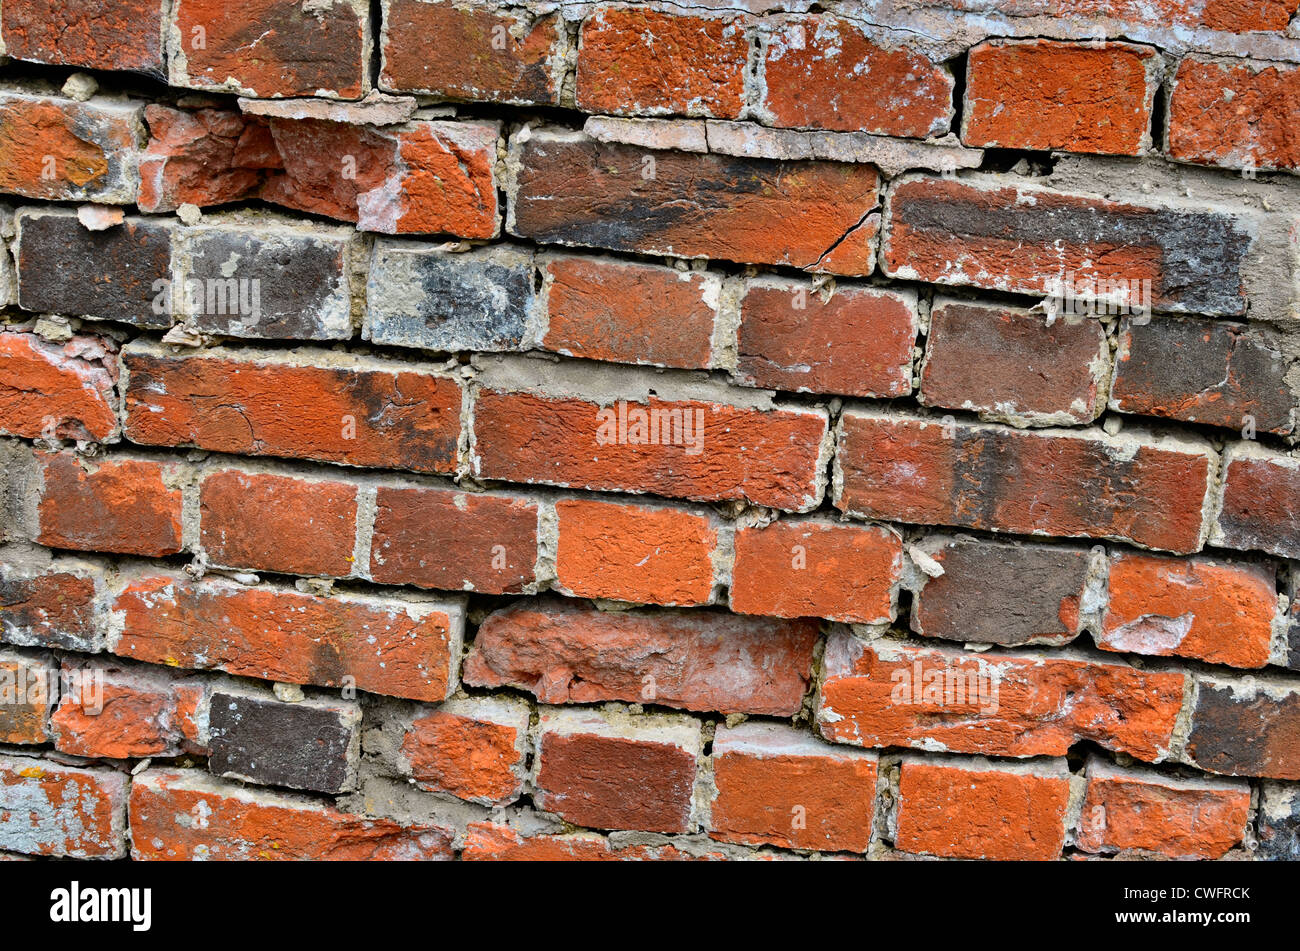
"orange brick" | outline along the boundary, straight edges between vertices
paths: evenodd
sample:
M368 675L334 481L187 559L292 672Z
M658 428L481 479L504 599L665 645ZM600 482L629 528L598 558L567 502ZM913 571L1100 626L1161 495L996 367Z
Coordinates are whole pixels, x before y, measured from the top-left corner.
M523 703L506 697L453 699L436 709L414 719L404 737L401 750L406 769L419 787L430 791L447 793L468 801L494 806L506 805L516 800L523 791L523 772L528 747L529 707Z
M116 859L126 855L126 804L130 781L126 773L100 769L84 769L58 764L48 760L0 754L0 849L30 855L82 859Z
M115 388L117 371L114 343L108 339L81 334L64 343L54 343L26 332L1 332L0 337L0 433L34 439L41 437L103 442L114 441L118 431Z

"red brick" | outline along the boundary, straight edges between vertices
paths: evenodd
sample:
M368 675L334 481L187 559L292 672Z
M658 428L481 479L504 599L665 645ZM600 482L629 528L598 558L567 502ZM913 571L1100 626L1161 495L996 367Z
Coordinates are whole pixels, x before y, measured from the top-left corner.
M1183 697L1184 674L1134 668L1122 663L1104 664L1073 654L980 654L880 641L869 645L844 632L831 636L824 658L825 676L817 702L817 725L826 739L864 747L895 746L1001 756L1061 756L1082 739L1151 763L1168 755Z
M763 527L742 527L735 534L735 556L730 594L731 610L741 613L789 617L820 617L848 623L886 624L896 616L897 589L903 566L901 537L889 528L786 518Z
M738 339L737 381L746 385L793 391L887 398L908 395L912 389L912 358L918 327L915 296L911 293L865 287L840 287L825 295L804 283L765 278L748 282L742 302Z
M64 660L63 675L70 688L63 691L50 722L57 750L73 755L117 759L179 755L189 739L199 739L190 708L203 689L197 684L186 685L166 671L101 662Z
M1264 31L1285 31L1298 6L1298 0L1160 0L1027 0L1002 0L996 8L1005 15L1021 17L1044 16L1066 19L1107 17L1166 30L1177 27L1201 28L1237 33ZM926 6L984 13L989 10L986 0L927 0Z
M193 669L212 669L269 681L333 687L351 686L368 692L431 702L441 701L455 690L464 617L461 605L340 594L324 598L266 587L247 587L224 581L193 582L161 574L131 580L111 604L118 624L109 647L114 653L150 663Z
M932 308L925 357L920 370L920 400L924 405L976 411L984 418L1040 425L1072 425L1094 421L1105 407L1099 396L1109 372L1110 356L1105 326L1093 318L1058 317L1050 324L1045 316L1015 308L974 304L953 300L940 300Z
M138 341L125 348L127 437L138 444L195 447L219 452L301 458L352 465L400 468L424 472L453 472L460 432L461 389L455 379L400 363L303 349L291 353L217 349L193 353L177 353L159 345Z
M245 117L236 111L211 108L184 110L152 103L144 110L151 137L140 159L140 209L145 212L169 212L186 203L204 207L246 200L256 196L267 170L283 166L267 125L258 119Z
M1293 133L1296 118L1300 113L1300 69L1293 65L1244 60L1219 61L1194 56L1182 59L1172 79L1166 144L1170 157L1178 161L1235 168L1300 170L1300 150Z
M482 821L468 823L462 859L469 861L517 861L540 862L575 861L681 861L698 859L715 860L726 858L721 852L688 852L671 845L632 845L614 848L607 837L589 832L558 834L547 833L524 835L507 825Z
M711 837L725 841L824 851L866 852L871 840L878 763L875 754L829 746L796 729L783 725L749 722L733 728L720 727L712 744L715 792L711 807Z
M719 542L716 520L683 509L570 498L556 503L558 542L556 557L557 586L565 593L576 596L665 605L700 605L712 602L715 577L713 559Z
M944 758L928 760L907 757L900 770L895 847L901 851L957 858L1005 860L1046 860L1059 858L1064 846L1070 775L1063 759L1039 765L1021 766Z
M799 711L810 680L818 629L816 622L742 618L722 612L701 611L681 612L599 611L575 602L548 599L517 603L490 615L481 625L462 672L466 684L484 688L515 687L532 693L543 703L647 702L681 709L790 717Z
M744 106L745 75L749 45L745 18L733 16L698 17L632 7L599 8L582 23L577 61L576 92L578 109L592 113L647 115L683 115L738 119Z
M1085 297L1112 297L1097 304L1113 313L1123 306L1138 311L1148 305L1158 310L1231 315L1245 312L1243 269L1253 240L1248 225L1232 214L1214 210L1139 205L1059 192L1032 184L1009 186L1000 176L956 179L906 177L894 180L890 192L882 259L884 271L891 277L1028 294L1056 293L1062 284Z
M477 494L442 489L379 487L377 495L371 547L370 579L379 583L413 585L426 588L475 591L494 594L520 593L536 583L539 505L524 497Z
M545 261L548 326L542 343L545 349L570 356L609 361L691 369L709 368L713 361L713 336L722 288L721 278L716 275L598 257L560 256Z
M172 16L173 36L170 52L170 83L174 86L230 92L260 98L320 95L355 100L369 92L369 5L361 0L338 0L327 5L307 5L279 0L252 0L233 6L222 0L175 0Z
M702 501L745 499L755 504L797 511L815 508L821 496L820 480L825 462L821 445L829 422L821 410L777 407L765 409L701 401L660 398L603 405L595 400L484 388L476 395L474 419L474 473L483 478L601 490L644 492ZM665 429L671 413L682 425L670 432L671 444L645 442L654 436L649 422L662 420Z
M0 754L0 849L31 855L80 859L125 857L126 809L129 779L126 774L107 770L75 768L40 759Z
M1095 590L1104 565L1087 550L1020 541L993 541L963 536L931 536L915 547L935 562L943 574L925 579L914 593L910 629L919 635L965 642L1007 645L1069 643L1079 636L1091 619L1092 606L1101 593ZM1096 555L1105 556L1099 545Z
M535 802L539 809L555 813L573 824L600 829L622 829L682 834L693 829L693 800L697 763L703 743L698 722L679 716L633 716L568 709L543 711L539 724Z
M384 34L380 87L398 92L420 92L449 99L524 104L558 105L563 61L559 43L561 30L558 14L525 15L488 3L460 4L447 0L385 0L383 4ZM438 43L427 43L428 37L438 37Z
M633 253L787 266L855 276L869 275L874 267L879 177L872 165L823 162L787 162L648 149L599 143L581 134L545 129L512 137L511 150L518 167L508 227L512 234L541 243L600 247ZM787 226L792 219L800 221L797 230Z
M343 861L446 860L452 858L451 830L434 825L403 825L388 819L371 819L342 812L315 800L297 795L256 790L210 778L200 770L150 770L134 778L129 804L134 860L334 860Z
M205 476L200 485L200 543L214 565L267 571L344 577L352 575L358 504L358 487L354 484L225 469Z
M7 55L16 59L56 65L105 70L129 70L159 75L163 72L163 20L166 3L159 0L6 0L1 38Z
M178 464L114 457L90 459L69 452L36 454L42 483L38 508L39 529L37 541L50 547L154 556L174 554L182 550L182 493L177 484L183 473Z
M529 709L523 702L494 697L451 700L437 709L414 719L404 737L401 752L406 770L420 788L453 795L460 799L492 806L502 806L515 801L523 792L524 768L528 745Z
M493 238L500 232L496 177L498 124L491 122L415 121L398 126L380 127L311 119L271 119L267 120L283 169L269 174L260 194L263 199L296 210L356 223L360 230L389 234L452 234L467 238Z
M114 344L110 339L81 334L59 344L25 332L0 332L0 433L35 439L40 437L105 442L113 441L118 432L115 388L117 369Z
M102 649L103 639L95 624L96 579L92 573L81 569L64 570L64 562L58 561L48 568L27 569L14 564L0 563L0 639L15 645L34 647L55 647L94 653Z
M969 52L962 140L972 146L1129 155L1138 155L1150 150L1150 130L1155 93L1160 80L1161 61L1154 48L1116 42L1100 44L1033 39L1024 41L995 40L978 45Z
M1120 412L1144 414L1243 430L1250 424L1255 430L1284 434L1293 431L1297 397L1285 379L1290 365L1271 337L1255 327L1222 322L1165 318L1143 324L1125 320L1119 335L1115 374L1110 393L1110 407Z
M1221 489L1221 502L1211 538L1213 544L1241 550L1258 550L1293 559L1300 559L1300 460L1244 442L1231 444L1225 456Z
M48 725L50 710L56 700L59 689L57 677L58 666L50 655L0 650L0 743L15 744L46 744L50 739Z
M764 95L761 108L774 126L869 132L892 136L925 138L946 133L951 122L954 80L949 71L913 49L912 44L900 35L892 46L878 44L848 21L827 15L788 17L768 37L763 54Z
M143 131L140 105L131 102L101 101L77 102L69 99L0 91L0 191L42 200L91 201L112 204L133 204L139 187L138 147Z
M1250 811L1251 791L1248 784L1202 779L1180 779L1149 771L1117 767L1093 757L1087 767L1087 784L1076 845L1088 853L1136 850L1177 858L1217 859L1242 842Z
M1198 678L1191 716L1191 730L1187 739L1185 760L1203 771L1238 776L1257 776L1290 781L1300 780L1300 691L1292 682L1260 681L1248 677L1238 680L1203 676Z
M1101 433L1029 432L994 426L848 411L842 416L837 457L837 508L860 517L926 524L952 525L1003 532L1070 537L1111 538L1182 554L1201 548L1203 510L1213 479L1214 453L1190 441L1131 436L1105 437Z
M1278 611L1276 572L1271 566L1241 563L1237 564L1202 558L1179 559L1118 551L1111 556L1107 608L1095 642L1101 649L1161 656L1180 656L1237 667L1256 668L1265 666L1269 661L1273 623Z

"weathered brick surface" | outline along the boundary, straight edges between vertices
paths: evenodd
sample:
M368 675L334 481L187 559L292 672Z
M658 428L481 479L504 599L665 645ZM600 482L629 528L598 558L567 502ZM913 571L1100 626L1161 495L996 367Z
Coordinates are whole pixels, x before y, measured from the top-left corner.
M30 647L53 647L97 653L103 646L103 636L95 621L95 603L98 591L95 573L90 566L64 570L65 561L44 569L32 569L0 561L0 636L6 643Z
M16 59L55 65L110 70L132 70L160 76L163 72L163 37L167 4L161 0L7 0L0 28L0 39L7 55Z
M1258 550L1285 557L1300 559L1300 461L1288 455L1240 442L1231 445L1224 461L1219 509L1211 540L1214 544L1242 550Z
M1205 498L1211 489L1216 458L1210 446L1187 440L1172 441L1128 435L1110 439L1097 432L1027 432L1006 428L847 410L841 419L836 460L836 507L862 517L1030 534L1117 539L1180 553L1197 551L1203 542Z
M1279 433L1292 432L1298 398L1286 381L1288 365L1283 353L1261 332L1245 326L1218 322L1167 318L1139 324L1127 319L1121 330L1109 406L1121 412L1156 416L1235 429Z
M1041 40L1017 41L993 40L971 49L968 58L962 140L972 146L1029 149L1062 149L1067 151L1136 155L1150 147L1150 127L1155 94L1160 78L1160 59L1154 48L1118 42L1094 43L1070 43Z
M195 770L152 769L135 777L131 790L132 857L138 860L174 861L179 860L261 861L276 860L410 861L451 859L452 831L433 824L403 825L393 821L348 814L303 796L254 789L208 777Z
M181 109L150 103L143 114L149 130L149 142L140 157L140 192L138 206L145 212L168 212L186 203L202 207L240 201L257 195L266 171L283 167L268 127L261 121L247 119L237 111L215 108Z
M1244 60L1223 61L1193 56L1181 60L1173 76L1169 106L1167 145L1170 156L1181 161L1232 168L1275 169L1300 169L1300 152L1289 131L1300 91L1300 70L1291 64L1274 64Z
M1165 758L1169 751L1183 697L1183 673L1141 669L1117 662L1112 664L1067 654L967 654L958 649L944 649L886 642L865 643L840 632L831 636L826 649L825 674L816 706L818 729L829 740L867 747L900 746L1002 756L1062 756L1080 739L1151 763Z
M52 705L58 700L57 668L50 654L0 650L0 742L18 745L39 745L50 741L49 720Z
M650 703L690 710L789 716L798 711L808 684L818 632L816 623L732 617L721 613L604 612L564 602L546 600L515 605L489 616L480 627L463 672L465 683L478 687L514 686L532 692L543 704L589 703L613 700Z
M412 720L402 742L401 753L411 777L420 788L487 805L502 806L515 801L523 792L530 712L527 705L519 701L501 698L469 698L452 700Z
M126 801L130 784L125 773L104 769L85 769L23 756L4 755L0 757L0 849L31 855L63 858L110 859L126 855Z
M118 432L115 347L111 339L85 335L58 344L26 332L0 332L0 433L31 438L43 437L105 442L113 441Z
M198 717L206 706L206 694L199 682L176 676L170 672L142 666L126 666L119 662L87 660L83 662L65 661L62 670L63 682L71 689L63 690L50 722L56 748L65 753L95 758L120 759L178 755L183 750L200 752Z
M1186 751L1187 759L1202 770L1233 776L1259 776L1295 781L1300 777L1300 691L1292 684L1200 677L1198 681Z
M545 130L511 138L512 159L519 164L508 227L512 234L542 243L606 248L611 250L828 270L835 274L866 275L873 271L877 220L870 214L877 205L879 177L871 166L811 162L794 165L777 161L647 150L628 146L602 144L579 134ZM801 222L798 230L783 226L793 216ZM825 260L832 249L838 250L833 261Z

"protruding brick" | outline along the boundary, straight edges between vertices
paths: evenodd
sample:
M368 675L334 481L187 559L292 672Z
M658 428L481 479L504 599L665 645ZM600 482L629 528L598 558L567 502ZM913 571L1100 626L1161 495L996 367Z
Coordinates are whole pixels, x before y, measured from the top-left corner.
M1108 599L1102 626L1095 639L1101 649L1162 656L1174 655L1237 667L1256 668L1265 666L1269 660L1274 620L1278 610L1275 569L1264 564L1232 563L1202 558L1179 559L1116 551L1110 559Z
M1300 460L1285 454L1268 450L1248 442L1238 442L1230 445L1226 453L1221 482L1221 503L1210 540L1212 544L1243 550L1257 550L1292 559L1300 559Z
M762 277L747 283L742 301L738 340L737 381L746 385L793 391L887 398L909 395L912 389L912 355L918 329L915 295L911 292L847 286L819 293L806 283Z
M193 583L171 575L158 574L130 581L112 603L116 628L109 648L116 654L150 663L193 669L213 669L269 681L332 687L351 686L368 692L432 702L441 701L455 690L464 618L461 604L337 594L326 598L266 587L247 587L220 580Z
M60 648L94 653L103 649L103 637L95 622L96 579L89 570L66 570L61 560L46 568L25 568L14 564L0 563L0 634L5 642L19 646Z
M49 742L49 715L58 693L58 668L50 654L26 653L9 650L0 650L0 742L10 744L43 744Z
M510 686L531 692L543 703L645 702L682 709L790 717L799 710L811 676L813 652L819 636L816 622L737 617L723 612L601 611L567 601L547 599L516 604L490 615L480 627L462 674L467 685L490 688Z
M1144 414L1241 430L1247 429L1284 434L1294 430L1297 398L1285 379L1289 367L1281 351L1261 332L1246 326L1213 321L1164 318L1141 324L1127 319L1120 330L1115 375L1110 392L1110 407L1118 412Z
M182 750L199 751L196 718L200 712L192 707L202 703L203 687L192 681L187 683L167 671L141 666L130 666L108 660L64 660L62 674L69 689L63 690L50 722L58 751L79 756L120 759L178 755Z
M1161 60L1154 48L1119 42L1064 42L1036 39L1028 40L994 40L977 45L969 52L962 139L970 146L1131 155L1139 155L1151 149L1150 131L1155 94L1161 78Z
M346 577L353 573L359 490L355 484L226 469L204 476L200 486L200 543L213 565L268 571Z
M452 830L424 824L403 825L388 819L369 819L339 811L316 800L297 795L258 790L213 779L199 769L169 770L151 769L133 779L130 801L133 858L137 860L374 860L378 861L445 860L452 859Z
M1084 317L1057 317L1054 321L1022 309L942 299L933 303L925 355L920 371L920 401L927 406L976 411L982 418L1009 422L1015 425L1074 425L1094 421L1103 411L1104 386L1110 370L1110 354L1106 331L1100 320Z
M118 457L84 458L70 452L37 454L42 486L38 506L39 542L50 547L151 556L175 554L182 550L182 493L177 483L181 473L177 464Z
M639 386L629 377L624 377L624 399L614 401L574 390L524 385L503 374L486 378L475 399L473 470L483 478L601 490L616 490L706 501L745 499L759 505L798 511L813 509L819 503L825 458L822 443L829 422L823 410L780 406L764 402L748 405L740 395L733 406L707 399L714 392L720 400L731 396L722 390L686 390L687 399L673 399L670 388L661 388L657 396L638 395Z
M896 615L897 587L902 575L902 541L897 532L882 526L867 526L798 519L783 519L762 527L742 527L735 534L735 555L730 592L730 608L739 613L788 617L821 617L849 623L886 624Z
M1170 157L1180 161L1238 169L1300 169L1300 148L1293 135L1297 98L1300 94L1300 69L1293 65L1240 59L1218 60L1191 55L1182 60L1172 78L1166 143Z
M523 793L524 767L528 749L529 707L521 701L502 697L456 699L414 719L404 736L401 751L406 769L417 785L432 792L448 793L461 799L492 806L502 806L514 801Z
M1046 860L1059 858L1065 844L1066 818L1070 792L1069 771L1063 759L1031 764L994 764L982 759L967 760L940 757L923 759L905 756L899 778L895 847L901 851L955 858L1005 860Z
M1217 859L1242 842L1250 810L1251 790L1247 783L1207 779L1179 779L1151 771L1116 767L1094 756L1088 763L1086 791L1076 838L1078 847L1089 852L1113 852L1135 850L1177 858Z
M47 760L0 754L0 849L31 855L81 859L114 859L126 856L126 806L130 778L124 773L108 770L75 768Z
M827 740L868 747L895 746L1001 756L1061 756L1082 739L1151 763L1164 759L1169 752L1183 698L1184 674L1094 661L1074 654L977 654L884 641L867 644L842 631L831 636L824 657L825 676L816 705L817 726Z
M267 170L282 168L282 162L267 125L259 119L246 117L232 109L204 108L188 110L155 103L147 106L144 113L151 137L140 159L140 181L139 210L149 213L174 211L184 203L204 207L240 201L256 196Z
M540 809L556 813L573 824L601 829L623 829L669 833L687 833L694 826L693 801L697 763L703 744L699 722L682 716L633 716L574 709L552 709L541 712L538 740L535 802Z
M695 154L599 143L581 134L562 131L534 131L528 136L513 136L510 150L519 167L508 226L511 233L540 243L600 247L629 252L788 266L848 275L866 275L872 272L878 219L872 212L877 206L879 178L869 165L819 162L796 163ZM800 220L798 230L787 227L792 219Z
M128 70L161 76L164 68L163 51L164 19L167 3L162 0L6 0L0 36L0 45L11 58L54 65L103 70Z
M1255 776L1300 781L1300 689L1289 683L1199 677L1186 750L1186 760L1203 771L1238 776Z
M355 223L360 230L389 234L447 234L486 240L499 234L498 184L495 176L499 125L493 122L413 121L400 126L380 127L310 119L272 119L269 126L282 167L270 173L260 193L263 199L296 210Z
M919 635L959 641L1010 646L1029 644L1065 644L1077 638L1100 596L1093 557L1085 550L1019 541L994 541L964 536L937 536L920 542L919 550L934 561L944 573L926 578L914 595L910 628Z
M64 342L50 342L30 332L0 332L0 433L34 439L39 437L104 442L114 442L118 433L116 384L117 370L115 344L107 338L79 334Z
M234 93L259 98L307 96L359 99L369 91L370 30L369 5L363 0L335 0L328 4L254 0L233 6L223 0L175 0L172 11L172 31L169 46L170 85L181 87Z
M354 789L359 755L361 709L355 702L308 699L290 703L259 694L215 689L211 696L209 718L210 747L209 770L219 776L270 785L335 794Z
M536 14L480 0L468 5L450 0L383 0L383 58L379 82L382 88L404 93L419 92L455 100L486 101L513 104L558 105L564 65L560 43L562 30L558 13ZM426 43L428 37L439 37L436 44Z
M172 326L173 318L165 290L172 280L172 227L152 219L132 218L103 232L86 229L74 213L47 209L24 209L17 217L18 232L17 247L19 306L30 311L121 322L145 328L166 328Z
M171 290L174 312L201 333L264 339L321 340L349 339L352 335L350 273L353 267L351 231L268 224L249 220L201 226L180 232L180 262Z
M680 115L738 119L744 106L745 77L749 44L745 18L732 15L705 17L642 8L612 7L599 8L582 23L577 59L576 94L578 108L591 114Z
M951 122L954 80L949 71L915 50L909 37L899 33L883 43L872 40L848 20L826 15L790 17L778 23L766 39L762 55L763 89L761 112L773 126L859 131L902 137L925 138L946 133Z
M1038 185L1007 185L1004 179L992 177L954 179L905 177L891 183L883 251L884 270L890 277L1029 294L1056 292L1062 285L1082 297L1110 297L1109 312L1125 308L1232 315L1244 313L1246 303L1243 272L1252 243L1251 224L1240 216L1196 206L1147 206L1059 192Z
M378 240L375 246L368 279L364 338L378 344L421 348L436 351L497 351L522 349L524 338L536 321L532 254L509 247L490 247L453 254L437 246L404 241Z
M0 90L0 191L48 201L91 201L109 204L134 204L139 188L138 150L143 134L141 103L95 99L81 103L67 98Z
M712 746L715 795L711 804L710 836L723 841L825 851L866 852L871 840L878 763L875 754L831 746L789 726L752 721L732 728L719 727Z
M445 489L380 487L377 491L369 573L372 581L387 584L408 584L426 588L475 591L493 594L519 593L536 583L539 506L535 501L519 496L474 494Z
M951 525L995 531L1068 537L1109 538L1179 553L1192 553L1202 546L1207 495L1212 487L1215 455L1210 446L1190 439L1058 430L1024 431L1001 427L853 410L842 415L836 460L836 508L858 516L924 524Z
M542 346L547 350L571 356L610 361L689 369L709 368L713 362L713 337L722 290L722 279L719 275L601 257L560 255L544 260L544 286L548 323Z
M193 446L219 452L301 458L359 466L382 466L426 472L449 472L454 470L460 431L461 389L453 378L405 363L394 363L367 357L306 350L289 353L215 349L198 352L179 352L145 341L135 341L122 350L126 372L127 438L144 445Z
M564 592L579 597L604 598L640 603L685 606L711 603L715 582L714 558L718 543L718 528L713 518L684 509L583 499L569 499L557 502L558 544L556 555L557 586Z

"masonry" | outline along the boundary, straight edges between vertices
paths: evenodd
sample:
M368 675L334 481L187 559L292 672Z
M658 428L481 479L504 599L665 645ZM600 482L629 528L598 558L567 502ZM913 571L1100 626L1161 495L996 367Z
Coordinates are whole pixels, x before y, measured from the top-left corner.
M52 688L9 692L0 707L0 859L576 859L1300 859L1300 149L1300 0L1169 1L753 0L630 3L515 0L0 0L0 679Z

